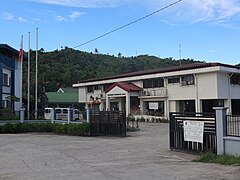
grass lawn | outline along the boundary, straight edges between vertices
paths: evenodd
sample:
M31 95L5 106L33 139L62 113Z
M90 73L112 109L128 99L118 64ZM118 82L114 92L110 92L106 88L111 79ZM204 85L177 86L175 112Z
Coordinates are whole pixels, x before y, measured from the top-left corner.
M236 157L238 156L226 155L217 155L213 153L205 153L207 154L203 154L199 159L194 160L194 162L212 163L213 163L225 165L229 165L240 166L240 156Z

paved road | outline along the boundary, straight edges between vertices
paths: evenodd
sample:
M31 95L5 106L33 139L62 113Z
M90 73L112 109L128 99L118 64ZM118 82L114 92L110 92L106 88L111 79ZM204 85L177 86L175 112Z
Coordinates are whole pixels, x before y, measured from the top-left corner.
M0 135L0 180L96 180L162 180L176 180L180 179L185 180L205 180L209 179L214 180L240 180L240 167L217 165L213 164L195 163L190 161L198 156L171 151L168 148L168 124L159 124L143 123L139 125L142 131L129 133L127 138L107 137L84 137L62 136L47 134L12 134Z

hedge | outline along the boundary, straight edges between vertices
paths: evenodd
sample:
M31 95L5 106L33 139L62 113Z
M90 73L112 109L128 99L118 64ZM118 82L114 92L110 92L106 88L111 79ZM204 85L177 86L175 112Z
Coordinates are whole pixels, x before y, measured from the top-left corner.
M89 130L89 126L87 123L77 124L60 124L42 123L18 123L14 124L8 124L0 125L0 132L1 134L6 133L17 133L36 132L52 132L58 134L65 134L77 136L81 136L88 135Z

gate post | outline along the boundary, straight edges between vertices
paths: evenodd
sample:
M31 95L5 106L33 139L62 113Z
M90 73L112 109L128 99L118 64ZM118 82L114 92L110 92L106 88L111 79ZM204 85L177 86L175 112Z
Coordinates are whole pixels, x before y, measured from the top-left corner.
M68 110L68 124L70 124L70 121L74 120L73 119L73 108L69 107Z
M87 122L89 125L90 121L90 107L88 106L86 106L86 110Z
M54 124L55 116L55 108L51 108L53 109L50 109L51 115L51 123Z
M19 109L20 113L20 123L24 123L25 118L24 120L24 118L25 108L23 107Z
M222 138L226 136L226 109L227 111L228 107L215 107L213 108L216 112L216 128L217 144L217 155L224 154L225 152L224 143L224 139Z

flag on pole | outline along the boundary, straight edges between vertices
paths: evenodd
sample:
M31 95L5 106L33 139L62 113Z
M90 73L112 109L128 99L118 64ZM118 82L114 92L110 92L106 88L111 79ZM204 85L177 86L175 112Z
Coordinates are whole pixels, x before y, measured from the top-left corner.
M22 61L23 51L23 38L21 38L20 45L19 56L18 61L21 62Z

